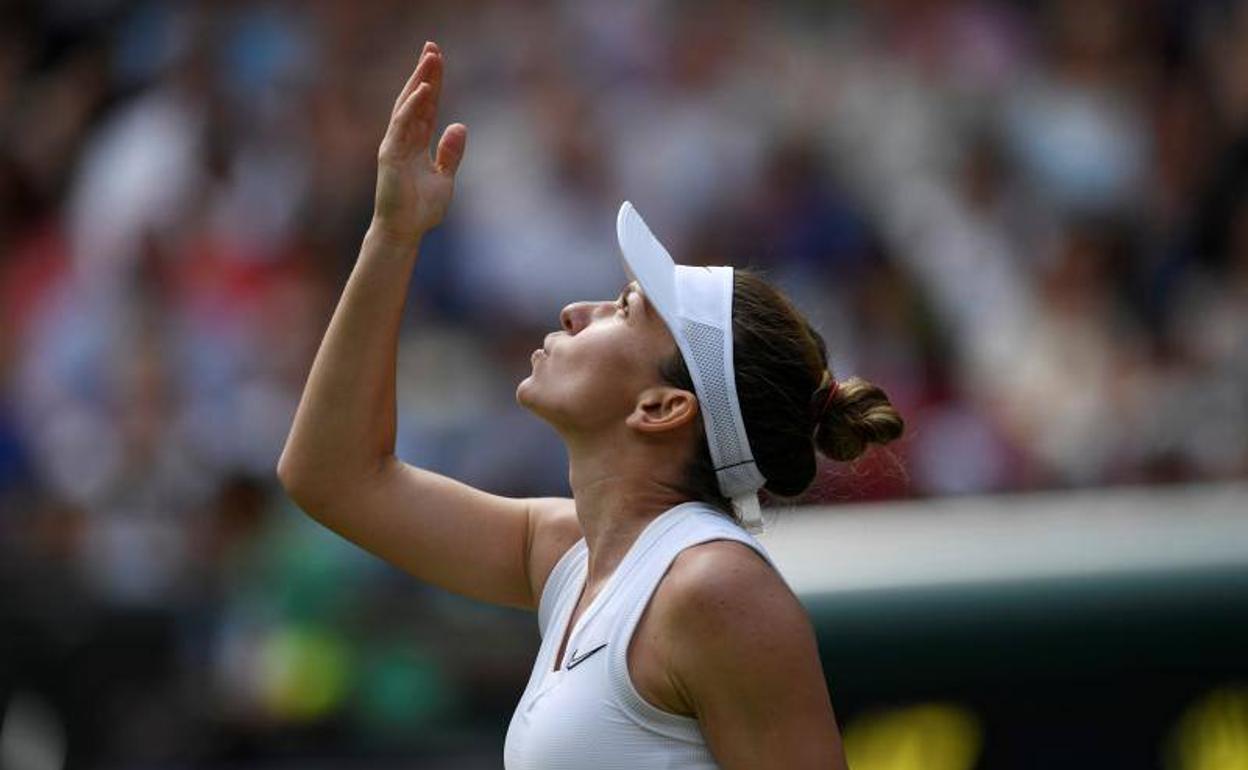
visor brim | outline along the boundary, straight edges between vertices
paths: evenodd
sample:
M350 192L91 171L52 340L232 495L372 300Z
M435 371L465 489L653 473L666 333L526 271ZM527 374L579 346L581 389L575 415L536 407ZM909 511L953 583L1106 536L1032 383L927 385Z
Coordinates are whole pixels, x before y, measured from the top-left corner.
M680 312L679 301L676 286L676 266L669 253L654 235L640 215L630 202L626 201L621 205L617 218L617 236L623 260L623 267L629 279L637 282L651 307L658 311L669 329L673 329Z

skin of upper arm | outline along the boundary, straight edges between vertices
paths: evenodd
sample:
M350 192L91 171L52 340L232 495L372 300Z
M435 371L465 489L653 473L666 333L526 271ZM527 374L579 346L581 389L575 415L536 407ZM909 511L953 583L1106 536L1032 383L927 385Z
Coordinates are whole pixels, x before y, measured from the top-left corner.
M663 615L670 643L665 654L673 688L697 717L709 747L723 768L810 770L846 767L842 744L810 621L803 607L779 575L748 546L732 541L717 541L692 548L681 554L664 580L666 597Z
M573 501L565 498L510 498L492 494L442 475L394 459L365 482L331 500L303 504L310 515L350 541L425 582L482 602L536 610L542 585L556 561L580 535Z

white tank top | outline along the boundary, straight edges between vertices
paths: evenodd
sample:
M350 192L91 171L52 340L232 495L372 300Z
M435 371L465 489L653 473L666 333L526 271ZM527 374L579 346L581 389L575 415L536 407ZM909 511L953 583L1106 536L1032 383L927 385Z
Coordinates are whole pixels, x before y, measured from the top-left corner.
M563 664L558 671L552 671L570 616L582 593L587 573L587 544L582 538L560 558L547 580L539 602L538 621L542 642L527 686L512 717L506 737L504 756L506 770L633 770L640 768L698 770L719 768L705 742L697 720L663 711L641 698L628 674L627 649L635 628L654 591L676 556L690 546L713 540L734 540L750 545L771 564L771 559L758 541L712 507L700 502L686 502L668 510L647 524L600 591L578 619L568 639Z

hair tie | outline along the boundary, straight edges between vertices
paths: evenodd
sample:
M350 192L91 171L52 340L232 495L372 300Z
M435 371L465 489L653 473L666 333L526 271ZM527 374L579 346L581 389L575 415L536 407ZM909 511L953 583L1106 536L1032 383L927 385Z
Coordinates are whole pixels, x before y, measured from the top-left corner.
M835 397L839 389L839 384L828 372L828 377L829 383L828 392L821 406L816 415L815 420L816 425L820 424L827 409Z

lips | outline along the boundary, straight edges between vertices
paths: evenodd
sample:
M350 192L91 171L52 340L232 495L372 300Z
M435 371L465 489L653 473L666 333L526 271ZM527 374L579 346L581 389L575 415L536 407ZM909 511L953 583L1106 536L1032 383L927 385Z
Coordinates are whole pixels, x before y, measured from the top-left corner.
M542 350L548 355L550 351L552 338L558 335L558 331L553 333L549 334L544 338L543 343Z

